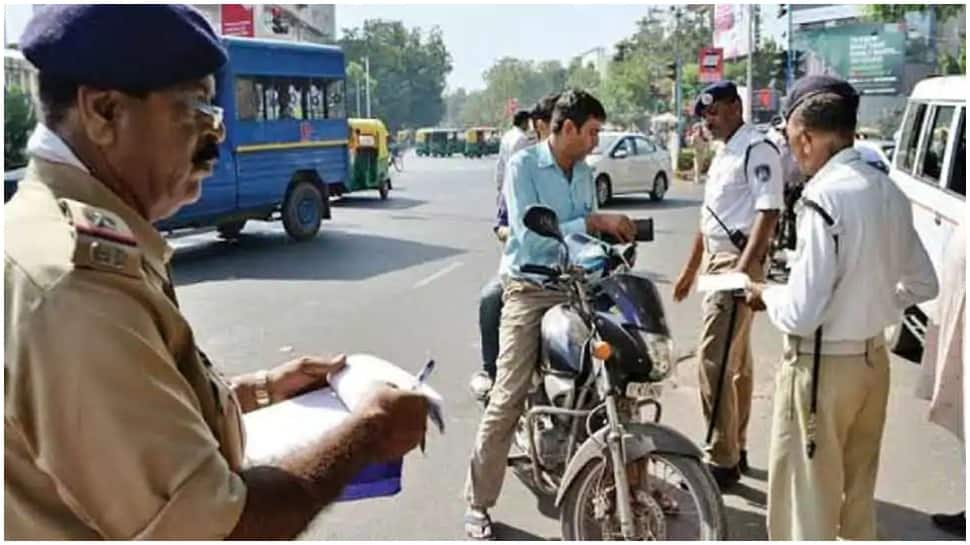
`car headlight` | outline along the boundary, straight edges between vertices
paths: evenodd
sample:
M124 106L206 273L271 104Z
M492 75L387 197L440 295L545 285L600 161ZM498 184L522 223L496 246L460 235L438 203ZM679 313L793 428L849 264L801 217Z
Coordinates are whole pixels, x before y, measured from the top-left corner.
M650 333L644 333L643 337L647 349L647 353L653 364L650 375L652 381L660 381L666 378L673 372L676 360L675 347L672 339L669 336Z

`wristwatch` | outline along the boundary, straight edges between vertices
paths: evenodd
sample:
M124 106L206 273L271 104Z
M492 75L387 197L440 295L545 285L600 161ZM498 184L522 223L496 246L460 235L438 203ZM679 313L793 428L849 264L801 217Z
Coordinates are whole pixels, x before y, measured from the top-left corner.
M261 408L270 405L272 402L269 390L269 382L267 370L260 370L255 375L256 382L253 385L253 392L257 406Z

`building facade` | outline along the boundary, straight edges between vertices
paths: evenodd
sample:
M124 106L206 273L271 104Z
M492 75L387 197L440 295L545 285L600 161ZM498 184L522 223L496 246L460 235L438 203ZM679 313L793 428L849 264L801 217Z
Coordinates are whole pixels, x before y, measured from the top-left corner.
M248 37L275 39L323 44L333 44L336 40L335 5L322 4L299 4L295 5L273 4L217 5L197 4L193 6L201 11L220 34Z

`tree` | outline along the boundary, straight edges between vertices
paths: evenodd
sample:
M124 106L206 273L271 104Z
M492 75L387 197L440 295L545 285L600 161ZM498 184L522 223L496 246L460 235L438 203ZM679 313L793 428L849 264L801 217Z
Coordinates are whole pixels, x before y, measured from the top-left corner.
M29 95L23 92L18 87L5 87L4 127L5 131L4 152L4 169L18 168L27 163L25 149L29 134L36 122Z
M965 11L965 5L961 4L920 4L916 5L904 4L872 4L864 6L864 12L868 18L891 23L900 21L904 19L906 14L910 12L914 12L925 13L929 10L933 10L938 21L942 23L951 17L960 16Z
M418 28L407 30L401 21L366 20L362 28L344 29L343 36L339 41L348 62L362 64L365 56L369 58L372 86L371 91L372 115L383 120L392 132L403 126L419 127L437 124L445 113L444 93L446 76L452 70L451 57L445 45L439 28L434 27L426 34Z
M579 57L572 60L567 71L567 77L562 87L585 89L593 93L599 88L601 82L599 73L592 64L583 65Z

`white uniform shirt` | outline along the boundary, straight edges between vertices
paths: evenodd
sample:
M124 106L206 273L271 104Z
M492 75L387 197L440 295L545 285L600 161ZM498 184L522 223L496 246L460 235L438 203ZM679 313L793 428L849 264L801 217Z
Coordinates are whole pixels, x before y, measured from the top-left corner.
M504 178L506 169L509 161L516 152L527 147L533 143L526 132L517 127L513 126L510 130L505 133L501 139L495 173L495 179L498 192L502 192Z
M830 228L821 214L800 205L797 229L797 248L787 285L768 287L762 295L770 320L783 333L810 338L821 324L825 341L862 341L882 334L885 327L899 321L904 309L914 304L934 298L938 290L938 283L930 260L914 228L910 201L888 177L863 161L856 150L848 148L833 156L807 184L803 196L821 206L835 222ZM835 240L834 235L838 235L838 252Z
M62 138L52 131L42 123L38 123L28 140L26 148L28 155L52 162L65 164L89 173L89 169L81 162Z
M727 234L707 208L711 208L730 230L739 230L749 235L757 213L762 210L779 210L783 208L783 174L780 157L777 151L755 127L745 124L718 150L711 163L705 188L704 205L701 210L701 233L708 239L728 240ZM748 154L747 168L745 168L745 158Z

